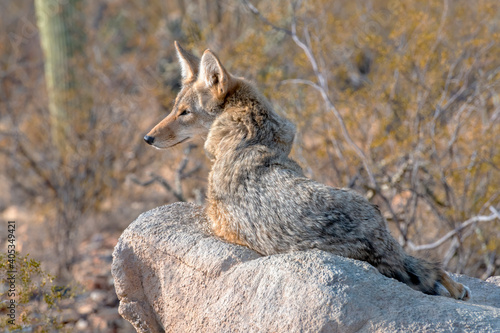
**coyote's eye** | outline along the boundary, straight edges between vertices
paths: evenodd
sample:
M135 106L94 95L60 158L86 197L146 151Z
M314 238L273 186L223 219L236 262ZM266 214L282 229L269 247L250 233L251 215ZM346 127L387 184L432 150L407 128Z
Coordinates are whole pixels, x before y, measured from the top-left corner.
M190 113L192 113L187 109L186 109L180 113L179 116L184 116Z

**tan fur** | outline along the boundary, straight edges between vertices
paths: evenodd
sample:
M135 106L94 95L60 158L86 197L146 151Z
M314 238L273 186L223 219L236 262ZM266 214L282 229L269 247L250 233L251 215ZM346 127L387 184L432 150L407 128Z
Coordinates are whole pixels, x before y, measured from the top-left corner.
M238 230L234 230L228 227L230 225L229 220L229 214L225 210L223 206L216 203L214 203L208 207L206 212L209 217L210 215L211 227L211 231L217 236L224 239L229 242L234 243L239 245L248 246L240 237Z
M305 178L299 165L289 157L295 134L294 125L276 113L268 101L254 86L244 79L235 77L226 70L215 54L207 49L200 60L184 50L176 43L177 50L183 73L183 87L176 100L172 113L150 131L144 140L158 148L168 148L198 135L206 136L205 150L213 163L209 178L206 213L211 223L214 234L230 242L247 246L264 255L268 255L296 250L321 249L335 254L369 262L383 274L405 283L415 289L430 294L444 295L442 285L453 298L467 300L470 296L469 289L454 281L436 264L408 255L391 236L379 210L364 197L349 189L333 188Z

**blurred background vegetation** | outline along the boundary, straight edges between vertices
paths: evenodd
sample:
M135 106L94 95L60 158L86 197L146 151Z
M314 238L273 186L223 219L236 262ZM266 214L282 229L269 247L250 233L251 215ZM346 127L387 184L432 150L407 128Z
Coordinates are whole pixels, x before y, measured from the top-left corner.
M166 151L155 151L143 143L142 136L170 111L181 80L173 44L175 39L198 56L208 47L217 53L229 72L253 80L278 111L298 125L293 155L310 177L333 186L355 188L381 207L395 238L412 254L429 256L442 262L447 270L484 279L500 272L500 11L498 0L439 0L419 1L373 0L299 1L117 0L84 2L80 0L20 0L0 2L0 212L4 221L17 220L18 250L35 258L63 284L91 275L109 277L110 252L120 233L139 213L157 206L181 200L203 203L209 165L199 141ZM89 251L108 246L102 262L84 265ZM105 267L104 272L94 273L96 264ZM5 226L0 243L5 249ZM101 330L110 329L109 321ZM95 282L86 289L97 288Z

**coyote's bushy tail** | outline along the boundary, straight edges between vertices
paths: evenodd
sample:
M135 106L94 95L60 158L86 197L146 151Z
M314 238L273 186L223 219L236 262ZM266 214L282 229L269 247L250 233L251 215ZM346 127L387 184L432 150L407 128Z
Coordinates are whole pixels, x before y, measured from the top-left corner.
M403 255L399 264L395 264L393 257L390 263L380 263L377 267L380 272L385 275L396 279L406 284L414 289L429 295L446 295L446 289L450 296L456 299L461 299L466 300L470 298L470 290L461 284L452 280L445 271L441 268L439 264L431 262L402 253Z

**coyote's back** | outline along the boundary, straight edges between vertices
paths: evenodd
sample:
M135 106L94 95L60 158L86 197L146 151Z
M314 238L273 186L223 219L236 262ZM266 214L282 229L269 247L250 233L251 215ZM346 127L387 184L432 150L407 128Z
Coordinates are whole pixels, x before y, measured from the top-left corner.
M206 135L205 150L213 163L209 178L207 212L213 232L220 237L232 242L247 246L262 254L267 255L295 250L320 249L344 256L369 262L381 272L427 294L444 295L466 300L471 296L467 287L455 282L437 265L408 255L392 237L377 207L355 191L329 187L304 177L300 167L288 157L293 143L295 128L289 121L276 114L267 100L249 83L228 73L219 60L210 50L205 51L201 60L188 53L176 44L183 75L183 87L177 98L172 113L148 133L144 140L158 148L167 148L199 135Z

